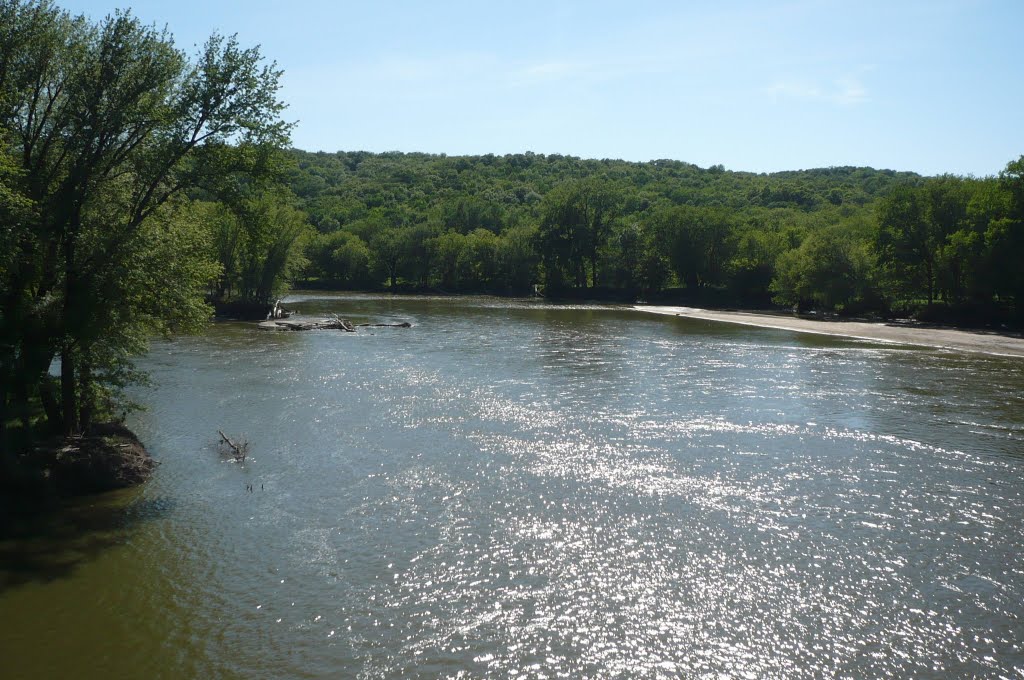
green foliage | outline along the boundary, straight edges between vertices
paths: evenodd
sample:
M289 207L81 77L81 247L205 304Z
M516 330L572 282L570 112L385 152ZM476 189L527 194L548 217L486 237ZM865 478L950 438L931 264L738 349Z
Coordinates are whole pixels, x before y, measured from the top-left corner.
M405 249L405 240L402 232L396 228L385 228L373 235L370 245L373 256L374 269L378 272L378 277L383 273L387 278L391 289L396 288Z
M732 258L728 265L729 286L743 299L762 303L776 275L777 262L781 256L792 248L792 242L788 235L776 228L756 227L748 224L735 232Z
M1024 209L1024 160L1011 162L998 179L924 178L914 174L854 167L835 167L757 175L666 160L637 163L529 153L457 157L423 154L348 152L313 154L294 150L290 182L319 232L350 232L367 245L371 255L370 287L430 287L448 291L528 292L534 283L543 284L548 294L575 293L655 296L669 286L683 286L688 300L699 300L706 292L738 304L761 305L775 297L831 310L913 311L930 303L969 306L999 314L1017 309L1024 287L1012 263L1019 255ZM310 275L348 285L340 264ZM473 235L480 228L497 238Z
M558 186L545 196L542 208L542 218L539 226L537 246L542 255L547 275L560 282L566 278L579 288L586 288L588 283L586 264L591 264L590 285L597 286L599 282L597 264L598 254L609 236L619 197L607 182L595 179L572 181Z
M652 219L671 266L678 279L691 289L724 283L727 262L732 257L734 224L731 211L718 207L673 206L655 212Z
M486 229L478 228L466 235L463 246L456 264L459 280L477 282L483 287L488 288L494 285L497 273L498 237L492 232Z
M464 261L463 252L466 248L466 236L456 231L447 231L431 239L429 246L431 250L431 258L434 264L434 284L445 290L457 290L461 287L460 266L460 261Z
M891 297L906 306L911 306L919 299L931 305L939 301L963 310L970 306L973 318L1008 314L1020 318L1024 309L1024 277L1020 274L1019 261L1024 252L1024 222L1020 208L1024 191L1021 186L1021 161L1010 162L998 179L975 180L946 176L929 179L914 186L900 187L879 204L875 245Z
M279 70L263 64L257 50L240 48L234 38L212 37L193 60L174 47L169 33L144 25L124 11L96 23L70 15L45 0L0 0L0 211L4 219L3 245L10 256L1 270L3 295L0 301L0 423L38 397L66 434L87 428L103 396L132 375L127 358L143 349L150 334L197 329L209 312L203 300L208 282L216 275L206 210L188 205L184 192L200 187L214 191L242 173L268 172L274 157L265 149L286 143L288 126L278 118L283 106L276 98ZM61 357L61 398L54 398L47 373L55 357Z
M1008 194L1008 208L1009 216L1016 220L1024 220L1024 155L1020 158L1007 164L1006 168L999 174L999 187Z
M927 191L922 187L898 187L878 208L878 231L876 243L880 261L897 291L910 298L925 294L930 305L933 300L935 291L935 271L938 249L945 238L940 229L940 225L930 218Z
M497 240L495 256L496 264L496 274L493 288L501 292L516 294L523 294L531 290L531 286L538 280L538 271L539 257L534 248L537 237L537 229L531 226L517 226L504 231Z
M640 222L633 220L618 220L604 254L604 260L607 273L605 280L613 287L627 292L634 296L660 291L665 285L671 275L669 260L664 252L658 237L658 233L651 223Z
M914 174L847 167L758 175L665 160L639 163L526 153L501 156L450 157L420 154L349 152L311 154L293 150L295 165L290 171L291 186L319 232L327 235L341 231L358 236L371 252L370 280L358 286L423 287L452 291L530 292L533 283L543 283L548 294L598 288L651 296L676 281L693 290L727 290L738 303L765 304L779 257L813 232L841 221L869 219L875 202L895 187L920 180ZM331 266L324 241L310 240L309 258L322 264L308 269L307 276L353 288L340 262ZM496 250L479 246L464 254L468 237L479 228L496 235ZM857 232L865 242L874 237Z
M1002 218L991 221L985 233L987 271L990 277L992 291L997 299L1013 301L1018 319L1024 314L1024 269L1020 266L1024 255L1024 221L1017 219Z
M784 253L777 261L777 273L771 285L777 303L805 308L814 307L830 310L845 310L872 297L871 271L872 265L868 244L858 239L841 225L809 234L798 248Z
M290 196L282 190L267 190L256 192L239 200L231 207L224 205L212 205L207 208L209 216L208 228L222 269L214 298L219 301L238 301L259 305L267 305L285 290L292 277L308 263L302 251L303 240L309 231L306 215L291 204Z
M371 268L372 254L368 246L358 235L345 231L337 231L330 233L313 235L307 240L306 253L309 259L306 275L315 278L333 281L348 288L358 289L372 286Z

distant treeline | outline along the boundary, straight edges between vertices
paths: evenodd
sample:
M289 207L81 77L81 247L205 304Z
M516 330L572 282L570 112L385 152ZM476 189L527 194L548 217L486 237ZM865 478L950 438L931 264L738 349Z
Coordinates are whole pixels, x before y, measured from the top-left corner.
M998 177L980 179L949 176L927 178L911 173L848 166L757 175L667 160L638 163L535 154L458 157L412 153L314 153L292 150L295 165L286 175L298 209L307 214L313 230L305 240L304 284L347 289L379 289L526 294L538 283L548 296L672 299L708 304L759 306L775 304L842 313L910 314L968 322L1020 322L1024 313L1024 276L1016 263L1024 253L1024 158L1010 163Z

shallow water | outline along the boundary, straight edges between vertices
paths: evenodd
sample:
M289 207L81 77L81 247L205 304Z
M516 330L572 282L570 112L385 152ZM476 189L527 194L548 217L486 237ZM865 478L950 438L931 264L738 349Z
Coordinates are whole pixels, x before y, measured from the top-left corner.
M293 304L305 313L336 312L357 322L411 321L414 327L269 334L243 324L218 324L204 337L157 344L143 363L158 383L136 396L150 408L129 422L163 465L145 488L87 501L71 509L34 541L0 544L0 676L10 677L750 677L1023 677L1024 669L1024 362L645 315L617 308L561 307L528 301L301 295ZM252 457L240 466L216 453L217 429L248 439Z

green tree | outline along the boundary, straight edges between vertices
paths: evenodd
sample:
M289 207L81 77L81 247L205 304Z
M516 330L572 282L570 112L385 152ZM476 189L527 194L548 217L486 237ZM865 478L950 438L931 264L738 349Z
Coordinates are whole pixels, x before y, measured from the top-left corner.
M659 291L665 284L672 273L656 231L651 225L634 220L620 220L616 226L610 239L607 258L608 264L608 280L614 287L627 291L633 295Z
M174 47L170 36L120 12L96 24L69 15L46 0L0 0L0 139L19 168L6 189L32 205L31 218L15 223L11 236L13 266L4 269L4 294L0 314L1 382L15 387L4 395L0 423L5 423L12 404L37 395L46 401L47 372L55 355L61 358L61 399L49 414L69 434L87 427L103 357L125 356L138 349L137 338L155 327L193 329L205 312L194 278L210 274L202 248L184 247L170 267L142 255L165 244L153 231L172 233L182 244L202 242L199 224L180 199L190 188L210 185L228 174L249 171L262 155L247 150L284 144L289 127L278 119L283 106L276 98L279 70L262 64L258 51L241 49L235 40L213 36L193 61ZM150 289L155 267L170 285ZM167 294L168 287L187 295Z
M421 287L426 287L430 280L432 251L430 243L440 230L436 224L420 223L402 230L401 244L402 248L402 268L406 275L414 281Z
M498 268L498 261L499 239L494 233L486 229L481 228L473 231L466 235L463 247L458 258L457 267L460 283L465 287L478 291L490 289L495 282Z
M665 249L669 262L677 277L690 289L724 283L727 265L732 253L734 224L730 211L719 207L674 206L661 209L652 216L652 225Z
M537 230L531 226L520 226L504 230L499 239L495 255L497 271L497 285L501 292L525 293L531 290L531 286L538 280L538 268L539 258L534 247Z
M778 303L803 307L815 307L829 311L847 309L869 297L871 290L870 274L871 266L868 244L857 239L840 226L810 233L799 248L784 253L778 260L776 276L771 286Z
M1017 321L1024 319L1024 270L1020 264L1024 257L1024 155L1015 161L1011 161L1000 174L997 182L999 198L988 201L993 207L986 211L989 221L984 235L986 247L986 270L989 276L992 292L1000 302L1010 306Z
M356 235L345 232L340 232L344 239L333 252L333 259L335 263L336 271L342 274L342 280L348 285L355 288L366 288L374 285L370 272L371 256L369 248L365 242Z
M310 237L307 242L306 254L309 261L305 276L335 281L349 287L360 288L371 286L370 266L371 254L368 245L358 236L342 229L328 234L317 234Z
M948 256L960 250L947 250L945 260L942 255L948 238L967 223L969 195L962 179L945 176L931 179L920 185L897 187L879 206L876 245L882 265L886 267L897 288L906 295L925 294L929 306L936 300L944 273L941 269L944 262L952 262Z
M561 185L545 196L540 227L538 234L538 249L542 254L550 284L561 282L563 273L568 275L578 289L587 287L586 263L590 264L591 274L590 281L593 286L598 285L598 255L608 237L615 214L618 198L607 182L592 179L584 181L572 181Z
M1016 220L1024 220L1024 155L1016 160L1009 162L1004 170L1000 173L999 180L1000 186L1009 194L1009 204L1010 218Z
M745 229L737 234L735 251L728 266L729 288L742 300L750 302L762 302L764 296L770 289L771 283L776 274L776 264L780 256L789 249L789 241L785 234L773 229L761 228L759 229Z
M431 239L430 246L432 253L431 260L433 264L434 280L439 287L445 290L456 290L459 286L458 265L462 252L465 248L465 236L455 231L448 231Z
M617 287L632 291L637 289L640 276L640 265L643 255L644 244L643 227L635 221L629 220L618 222L613 231L611 240L609 272L610 283Z
M1013 307L1018 318L1024 315L1024 269L1020 266L1024 256L1024 221L1007 218L992 220L985 234L985 239L988 256L986 262L990 268L992 292L998 299L1007 303Z
M224 219L235 224L229 229L217 229L217 235L230 234L228 243L234 244L234 251L227 261L222 261L225 273L233 276L227 288L235 292L233 299L254 305L265 306L284 291L294 274L306 264L302 249L302 241L309 231L306 214L290 205L290 197L280 190L259 192L240 201ZM218 243L218 252L226 253L228 244Z
M918 187L897 187L878 207L878 230L875 243L881 265L885 268L895 291L907 297L925 292L929 306L934 301L936 258L943 239L929 219L923 193Z
M383 276L387 277L391 290L396 288L404 251L403 235L399 229L389 228L375 233L369 244L374 268Z

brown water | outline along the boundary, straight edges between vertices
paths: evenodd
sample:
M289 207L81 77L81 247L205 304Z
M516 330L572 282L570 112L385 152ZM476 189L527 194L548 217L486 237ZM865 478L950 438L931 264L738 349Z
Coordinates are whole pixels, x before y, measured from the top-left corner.
M336 312L357 321L412 321L414 328L267 334L242 324L218 324L205 336L156 345L143 363L158 385L137 395L150 408L130 423L163 465L144 488L80 503L32 541L0 543L0 678L653 677L1023 677L1024 668L1024 361L888 346L641 314L613 308L571 308L504 300L322 296L294 302L304 313ZM223 460L214 449L217 429L249 439L252 453L244 466Z

